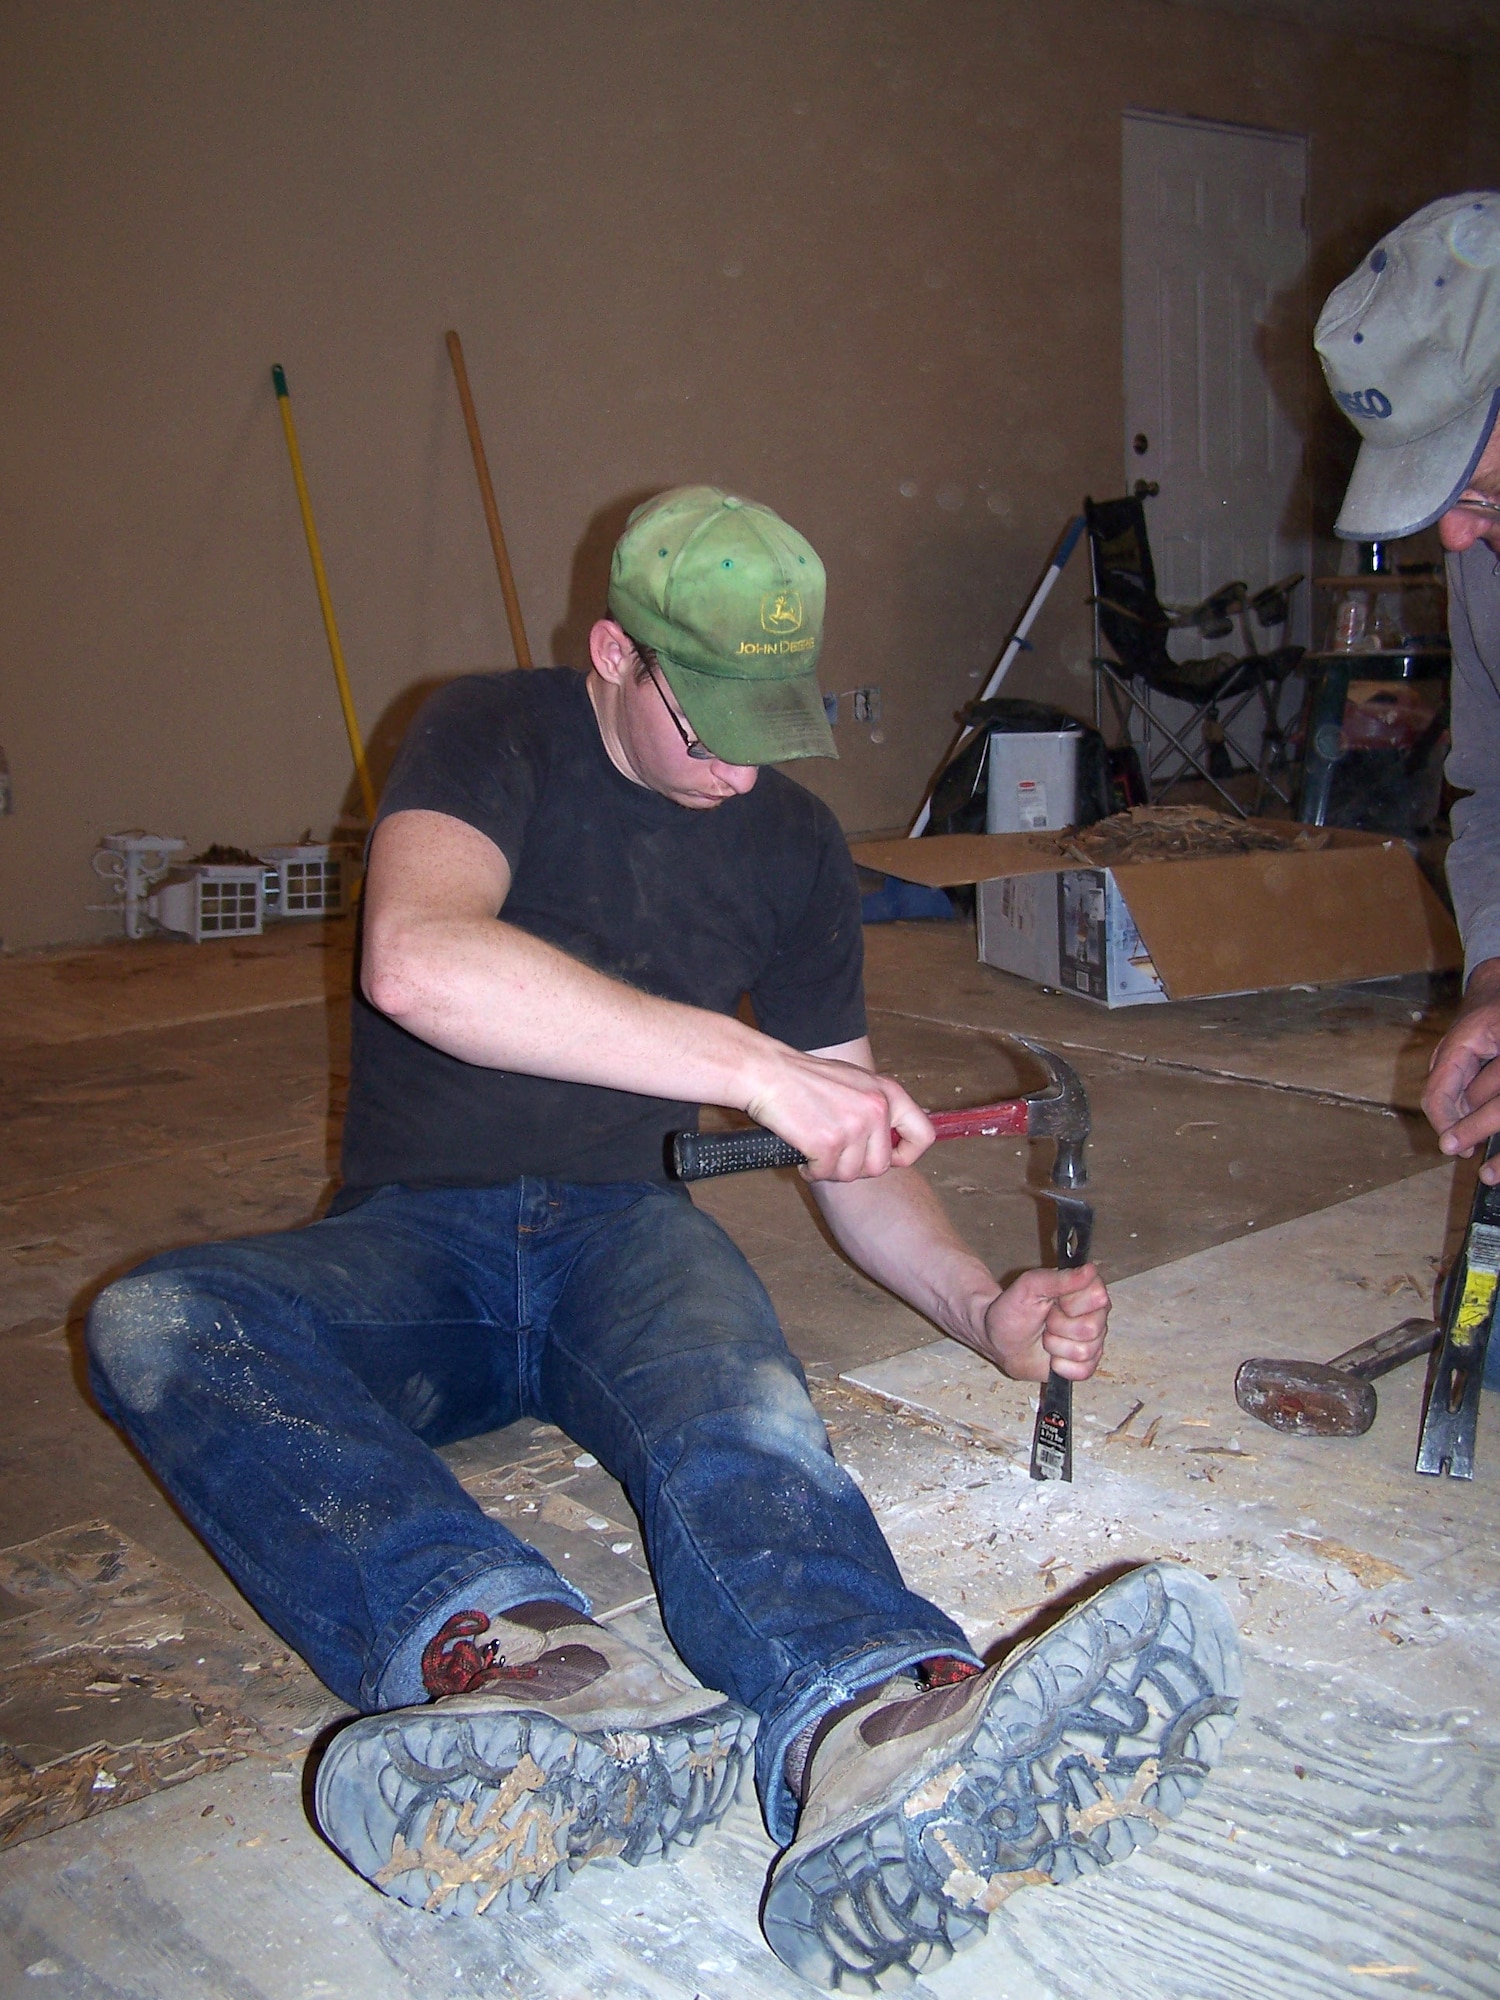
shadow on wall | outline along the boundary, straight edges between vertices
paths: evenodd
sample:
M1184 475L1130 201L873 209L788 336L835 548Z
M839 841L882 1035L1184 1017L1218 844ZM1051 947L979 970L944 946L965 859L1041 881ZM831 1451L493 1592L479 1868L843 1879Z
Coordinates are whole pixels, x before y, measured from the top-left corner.
M397 693L379 717L365 738L366 760L378 800L383 791L398 750L417 712L428 697L458 675L423 678ZM339 817L344 823L358 825L364 822L364 808L358 780L352 768L340 800Z
M415 582L410 601L410 623L405 642L405 657L414 662L432 658L435 635L429 625L433 607L441 600L441 547L448 530L444 506L443 471L450 458L463 458L466 472L469 450L455 391L451 364L444 342L435 339L427 384L425 436L421 490L416 512ZM480 505L470 474L466 498L476 510ZM373 771L378 790L390 766L388 757L378 773Z
M1012 526L986 516L958 517L918 532L905 546L902 584L896 595L890 627L894 654L920 668L910 685L908 716L888 715L886 725L894 743L897 729L909 729L914 765L921 767L914 796L902 803L902 812L915 811L926 776L952 737L968 704L978 697L1036 587L1071 513L1065 510L1050 518L1040 499ZM1032 642L1019 654L998 693L1042 701L1086 720L1092 715L1092 683L1086 673L1080 680L1068 670L1063 636L1089 586L1085 556L1077 553L1057 585Z
M589 634L594 621L606 615L609 568L613 549L633 509L663 488L655 486L635 490L603 506L591 517L576 548L571 567L567 610L551 634L551 661L581 669L587 665ZM366 757L377 796L382 793L398 750L419 709L429 696L458 675L424 677L400 691L383 711L366 738ZM341 818L358 823L364 817L358 780L351 770L340 804Z
M551 635L551 660L556 663L582 669L588 664L589 633L594 623L607 615L607 596L611 556L631 512L673 482L663 482L634 490L604 505L591 517L575 550L571 567L567 608Z

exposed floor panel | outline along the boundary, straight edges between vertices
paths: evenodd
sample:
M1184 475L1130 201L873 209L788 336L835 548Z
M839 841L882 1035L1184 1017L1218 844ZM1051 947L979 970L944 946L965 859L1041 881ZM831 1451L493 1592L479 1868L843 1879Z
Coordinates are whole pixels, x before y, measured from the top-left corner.
M1293 1090L1415 1111L1432 1051L1452 1016L1454 982L1417 976L1322 989L1301 988L1221 999L1109 1009L1075 995L1043 989L977 963L972 932L963 924L925 925L924 949L914 951L911 925L867 929L867 990L873 1013L1038 1036L1064 1050L1108 1052L1205 1076L1233 1077Z
M1386 1293L1442 1236L1452 1204L1453 1169L1445 1168L1277 1228L1260 1241L1227 1243L1117 1285L1106 1368L1076 1393L1075 1483L1035 1486L1026 1475L1034 1392L1000 1379L975 1356L947 1341L844 1373L843 1382L906 1412L991 1444L1013 1470L1013 1489L1002 1506L977 1510L964 1494L948 1500L937 1543L917 1569L945 1570L953 1549L984 1547L983 1587L971 1583L967 1617L981 1628L1010 1629L1054 1591L1066 1592L1107 1565L1174 1553L1220 1578L1244 1638L1287 1669L1337 1670L1370 1701L1422 1716L1436 1706L1472 1706L1476 1692L1500 1682L1500 1432L1490 1423L1474 1481L1418 1477L1413 1470L1425 1372L1419 1362L1380 1379L1376 1425L1360 1439L1285 1437L1250 1418L1234 1403L1234 1370L1252 1352L1326 1360L1412 1309ZM1500 1710L1487 1702L1475 1728L1500 1726ZM1007 1523L1002 1539L985 1541L997 1512Z

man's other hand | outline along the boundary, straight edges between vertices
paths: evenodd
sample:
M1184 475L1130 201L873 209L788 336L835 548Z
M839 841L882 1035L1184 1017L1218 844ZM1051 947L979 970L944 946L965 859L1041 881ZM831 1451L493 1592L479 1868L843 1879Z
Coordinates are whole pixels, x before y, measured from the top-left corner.
M1470 979L1458 1017L1433 1054L1421 1106L1438 1135L1443 1153L1467 1158L1493 1134L1500 1131L1500 957L1481 962ZM1491 1184L1500 1183L1499 1158L1481 1169L1482 1178Z
M1098 1368L1104 1346L1110 1299L1093 1263L1069 1270L1036 1269L1025 1272L991 1302L985 1314L982 1337L975 1348L1013 1380L1043 1381L1051 1370L1075 1382L1088 1379Z

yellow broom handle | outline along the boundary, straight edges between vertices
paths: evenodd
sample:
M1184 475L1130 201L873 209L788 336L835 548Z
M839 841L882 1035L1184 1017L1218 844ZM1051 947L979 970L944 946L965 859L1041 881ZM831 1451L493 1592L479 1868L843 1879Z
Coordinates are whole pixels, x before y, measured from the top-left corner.
M367 820L373 824L376 811L376 798L366 759L347 674L300 454L284 370L276 363L271 372L285 436L340 701Z
M533 664L525 631L521 609L468 378L461 342L457 331L448 330L446 340L476 471L483 509L490 537L518 666L528 670Z

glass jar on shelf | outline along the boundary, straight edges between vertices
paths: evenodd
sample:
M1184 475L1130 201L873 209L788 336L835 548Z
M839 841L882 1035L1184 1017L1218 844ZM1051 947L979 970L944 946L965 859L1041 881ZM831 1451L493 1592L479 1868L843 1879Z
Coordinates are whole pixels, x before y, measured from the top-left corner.
M1392 564L1389 549L1363 547L1358 571L1314 580L1329 602L1323 651L1306 656L1308 696L1301 729L1305 760L1296 816L1306 823L1363 828L1414 837L1429 829L1439 814L1442 761L1446 753L1449 659L1442 571L1435 563Z

